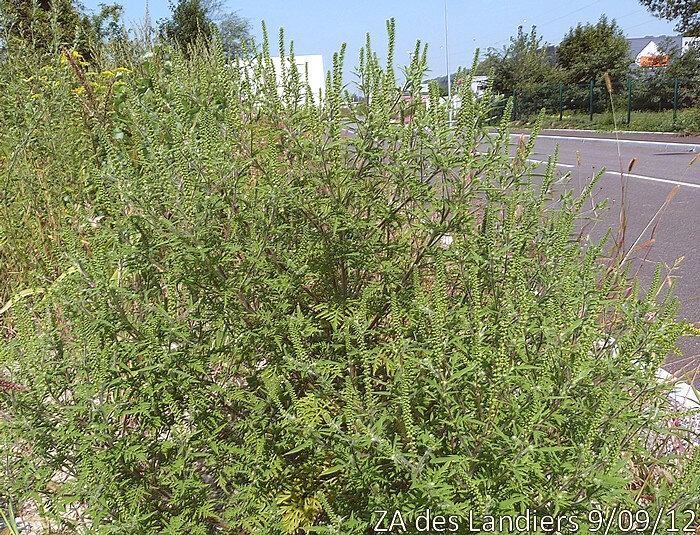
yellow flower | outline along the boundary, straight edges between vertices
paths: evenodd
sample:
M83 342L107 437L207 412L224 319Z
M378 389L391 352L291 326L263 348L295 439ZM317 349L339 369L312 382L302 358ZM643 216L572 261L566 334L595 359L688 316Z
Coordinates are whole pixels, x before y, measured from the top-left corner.
M112 71L108 70L104 70L106 71L102 71L101 75L112 77L116 76L115 75Z
M30 96L31 99L36 99L40 97L41 95L37 93L35 93Z

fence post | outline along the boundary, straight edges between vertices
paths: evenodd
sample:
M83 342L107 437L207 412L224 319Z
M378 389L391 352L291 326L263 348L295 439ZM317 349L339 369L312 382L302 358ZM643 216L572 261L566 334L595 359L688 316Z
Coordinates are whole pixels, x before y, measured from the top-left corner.
M593 122L593 113L594 91L594 82L592 79L590 82L589 103L589 120Z
M678 94L678 79L674 77L674 87L673 108L673 122L675 126L675 124L677 116Z
M628 77L628 93L627 114L627 125L629 125L631 120L631 106L632 84L632 79Z
M562 121L563 117L563 85L561 82L559 85L559 120Z

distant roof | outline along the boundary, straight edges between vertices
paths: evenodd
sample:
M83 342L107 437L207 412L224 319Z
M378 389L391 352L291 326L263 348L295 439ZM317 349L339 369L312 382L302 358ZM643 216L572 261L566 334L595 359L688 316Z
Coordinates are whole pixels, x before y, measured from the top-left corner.
M663 35L659 36L649 36L634 38L627 38L630 48L630 53L634 58L647 46L650 41L654 41L658 46L662 46L666 44L670 45L672 47L677 47L680 49L682 45L682 36L674 36Z

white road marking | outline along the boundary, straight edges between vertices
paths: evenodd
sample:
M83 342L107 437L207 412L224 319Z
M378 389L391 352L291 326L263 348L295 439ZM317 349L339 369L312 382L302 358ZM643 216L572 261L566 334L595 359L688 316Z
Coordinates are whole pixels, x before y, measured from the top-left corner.
M545 165L549 163L546 161L534 159L529 159L526 161L533 163L543 164ZM562 167L570 168L574 168L575 166L570 164L560 163L559 162L555 165ZM488 154L488 153L481 151L477 151L479 154L484 155ZM515 158L515 156L509 156L509 160Z
M670 391L668 395L681 406L690 409L695 409L700 408L700 399L697 391L694 387L687 383L678 381L678 379L664 369L660 368L656 373L656 377L659 382L664 383L668 382L674 386L673 390Z
M700 189L700 184L673 180L628 173L624 173L625 177L633 178L637 179L683 186ZM621 172L617 171L605 171L605 174L619 176ZM558 163L555 165L569 168L573 168L576 166L569 164ZM530 159L528 161L541 164L545 164L548 162ZM478 150L479 154L485 155L486 153ZM514 156L509 156L510 160L514 158Z
M678 134L673 132L661 132L639 131L635 131L625 130L624 133L627 134L640 134L670 136L678 136ZM573 129L559 128L561 129L553 128L542 129L542 133L551 132L560 132L571 133ZM578 129L578 128L574 130L579 132L594 133L598 133L599 131L592 129Z
M536 139L558 139L571 140L585 142L593 142L610 143L615 144L619 142L621 144L630 144L652 146L671 147L677 149L683 149L689 152L700 152L700 144L679 143L675 142L651 141L634 140L607 138L586 137L574 136L563 136L539 134ZM513 137L528 136L528 134L519 134L511 133L510 136Z
M670 184L683 186L700 189L700 184L696 184L687 182L659 178L640 175L629 173L623 173L625 177L627 177L650 181ZM617 176L621 175L619 171L606 171L605 174L613 175Z
M562 167L569 168L573 168L576 166L569 164L561 163L557 162L556 165ZM549 162L540 160L532 159L528 159L529 162L537 163L542 164L546 164Z

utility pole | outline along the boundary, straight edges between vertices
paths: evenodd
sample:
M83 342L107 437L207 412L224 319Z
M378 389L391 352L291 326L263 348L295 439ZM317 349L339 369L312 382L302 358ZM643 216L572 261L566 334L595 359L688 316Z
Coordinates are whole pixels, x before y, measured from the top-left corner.
M447 0L444 0L444 13L445 35L445 58L447 73L448 102L448 120L450 127L452 124L452 102L451 79L449 62L448 39L448 21Z

